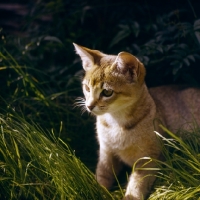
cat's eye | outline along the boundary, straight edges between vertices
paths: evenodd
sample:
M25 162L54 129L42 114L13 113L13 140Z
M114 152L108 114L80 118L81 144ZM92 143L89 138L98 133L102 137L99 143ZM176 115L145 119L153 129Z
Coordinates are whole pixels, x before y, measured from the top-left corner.
M107 89L109 90L105 89L101 92L102 96L108 97L112 96L113 92L113 90L109 89Z
M89 92L90 92L90 88L86 85L84 85L86 91Z

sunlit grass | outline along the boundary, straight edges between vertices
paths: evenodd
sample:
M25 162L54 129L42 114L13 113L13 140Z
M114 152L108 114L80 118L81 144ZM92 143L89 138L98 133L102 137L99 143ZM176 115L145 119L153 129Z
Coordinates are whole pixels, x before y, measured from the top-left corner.
M75 154L63 140L54 136L53 132L46 133L41 127L33 123L29 123L14 112L9 114L0 116L0 170L0 198L5 199L18 199L22 198L29 199L119 199L123 194L119 191L115 191L114 193L110 193L99 185L96 181L93 173L77 158ZM200 171L199 140L199 136L195 134L188 139L184 140L176 136L163 127L171 137L170 139L162 137L163 147L163 152L166 162L159 161L160 169L156 183L154 192L150 195L149 200L196 199L200 198Z
M53 133L48 133L48 136L40 127L35 124L29 124L22 118L1 115L0 118L1 125L0 138L0 170L1 174L0 181L0 197L10 199L19 199L23 198L32 199L112 199L110 194L96 182L94 175L75 155L63 141L59 138L55 138Z
M164 162L158 162L162 168L158 174L158 179L155 188L155 192L151 194L149 200L182 200L182 199L186 200L188 199L195 200L200 198L200 142L199 144L200 138L200 129L195 128L194 132L187 132L182 129L182 134L185 135L184 138L178 137L174 134L165 128L161 127L169 134L170 138L165 138L159 135L162 139L163 145L163 153L165 160Z

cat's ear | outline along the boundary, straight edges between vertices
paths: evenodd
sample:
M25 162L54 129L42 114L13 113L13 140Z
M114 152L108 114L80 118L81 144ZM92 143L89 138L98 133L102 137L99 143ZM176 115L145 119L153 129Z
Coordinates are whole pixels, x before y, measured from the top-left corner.
M101 52L100 52L96 50L92 50L82 46L78 45L74 43L73 44L74 46L77 54L79 55L82 61L82 64L85 71L87 71L91 69L94 65L96 61L97 61L99 57L100 59Z
M143 64L134 56L131 54L127 52L120 52L117 57L114 63L112 64L116 66L118 71L127 77L127 81L128 80L131 82L135 82L137 81L142 83L144 82L144 78L146 73L146 71Z
M73 44L74 46L77 54L79 55L82 61L82 64L85 71L89 70L94 64L94 59L92 55L87 51L87 48L81 46L74 43Z

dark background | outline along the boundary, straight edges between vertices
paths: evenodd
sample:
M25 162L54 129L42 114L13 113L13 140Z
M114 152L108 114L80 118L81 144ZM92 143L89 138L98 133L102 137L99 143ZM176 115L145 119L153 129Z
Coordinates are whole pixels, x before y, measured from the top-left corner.
M124 0L116 1L112 0L96 1L76 0L66 1L62 0L50 1L9 1L0 4L0 25L3 29L3 33L8 37L12 36L20 38L20 42L16 41L15 48L22 49L28 44L29 48L26 53L38 57L31 60L30 61L37 66L47 71L54 71L51 78L54 79L59 72L59 81L60 75L68 81L75 73L81 69L80 63L77 64L77 57L74 53L72 42L91 48L97 49L110 54L116 54L122 51L128 51L139 57L145 63L147 70L147 82L148 86L155 86L164 84L181 83L199 85L199 73L200 21L198 21L200 13L200 1L193 0L159 1L150 1L144 0L136 1ZM10 47L11 51L15 51Z

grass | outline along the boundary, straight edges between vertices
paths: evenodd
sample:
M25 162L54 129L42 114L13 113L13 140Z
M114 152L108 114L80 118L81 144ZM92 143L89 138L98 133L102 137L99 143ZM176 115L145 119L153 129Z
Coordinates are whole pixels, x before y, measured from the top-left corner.
M158 200L172 199L177 200L181 199L188 200L200 199L200 170L199 165L200 167L200 143L199 145L200 137L200 129L195 129L194 132L186 132L182 129L183 134L188 136L183 139L177 136L168 130L164 127L162 127L168 134L171 138L165 138L157 133L163 140L163 153L165 160L165 162L158 161L161 167L158 177L157 186L155 187L155 191L151 195L149 199L154 200L160 199Z
M99 185L96 181L93 173L77 158L75 154L65 142L60 138L55 137L54 132L45 132L41 127L36 124L28 122L13 111L4 115L0 114L0 175L0 198L3 199L95 199L118 199L123 195L121 191L117 190L111 193ZM199 139L199 135L194 135L188 140L184 141L163 127L163 129L172 137L169 139L160 136L163 144L163 152L166 162L156 161L160 164L160 169L153 193L150 195L149 200L183 199L186 200L191 199L191 200L200 198L200 171Z
M72 88L68 88L64 91L53 82L49 81L49 76L42 71L35 68L20 64L6 51L0 52L1 66L1 80L5 80L2 84L1 97L0 126L0 199L95 199L120 199L123 195L123 190L117 189L113 192L109 192L97 183L94 176L94 171L96 163L96 156L97 147L95 141L93 126L93 121L86 115L80 116L80 111L72 110L73 99L76 99L77 92L71 93ZM166 138L160 136L163 147L163 154L165 158L165 162L157 161L160 167L157 180L153 191L148 200L173 200L188 199L192 200L200 199L200 157L199 152L200 128L185 134L190 135L189 139L183 139L178 137L163 127L170 137L170 139ZM79 87L73 82L75 90Z
M1 188L0 197L2 199L112 199L112 197L107 190L101 187L94 178L94 174L81 162L64 142L60 138L56 138L53 133L46 133L37 125L26 122L25 119L19 117L15 117L11 115L5 116L1 115L0 118L1 125L0 138L0 156L1 160L0 165L1 176L0 181Z

